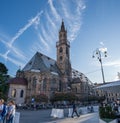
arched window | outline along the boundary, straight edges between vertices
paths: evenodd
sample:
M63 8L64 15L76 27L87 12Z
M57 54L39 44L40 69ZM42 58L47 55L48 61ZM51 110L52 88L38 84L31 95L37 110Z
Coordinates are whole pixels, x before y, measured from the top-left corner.
M47 85L47 78L44 78L43 83L43 91L46 91Z
M77 87L75 87L74 90L75 93L77 93Z
M69 52L67 47L66 50L66 54L70 53Z
M60 57L60 61L62 61L63 57L61 55Z
M59 52L62 53L63 52L63 48L61 47L60 46Z
M64 33L63 37L64 35L64 39L66 39L66 34Z
M33 77L33 88L36 88L37 82L37 81L36 77Z
M23 89L22 91L21 89L20 95L21 99L23 97L24 93Z
M13 89L12 92L12 97L16 97L16 89Z

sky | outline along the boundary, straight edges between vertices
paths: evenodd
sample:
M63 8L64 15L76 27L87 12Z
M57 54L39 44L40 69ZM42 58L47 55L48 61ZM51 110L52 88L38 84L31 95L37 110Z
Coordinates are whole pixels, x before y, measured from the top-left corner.
M102 77L100 63L97 57L92 58L93 54L95 55L95 51L98 49L107 49L107 57L104 57L103 50L100 50L102 60L105 79L105 82L115 81L117 73L120 72L120 55L119 57L120 49L120 33L119 35L120 29L120 0L0 0L0 62L4 63L8 69L8 74L14 77L16 75L16 71L20 68L22 69L26 64L34 55L37 51L42 53L56 60L56 43L58 40L58 35L60 28L62 20L64 21L65 27L67 31L68 39L70 42L70 60L73 68L83 73L94 83L103 83Z

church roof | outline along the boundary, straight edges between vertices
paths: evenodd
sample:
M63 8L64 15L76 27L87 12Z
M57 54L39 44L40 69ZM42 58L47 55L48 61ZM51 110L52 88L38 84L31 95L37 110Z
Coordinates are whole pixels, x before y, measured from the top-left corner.
M10 84L25 85L29 84L28 83L26 79L24 78L16 77L11 79L7 82Z
M86 81L90 84L92 85L93 84L88 78L86 75L80 72L79 71L72 68L72 79L73 77L72 82L75 83L86 82Z
M44 55L44 54L37 52L32 58L26 65L23 69L23 71L28 71L41 72L48 71L56 73L58 73L59 75L60 71L56 63L56 61L49 57Z

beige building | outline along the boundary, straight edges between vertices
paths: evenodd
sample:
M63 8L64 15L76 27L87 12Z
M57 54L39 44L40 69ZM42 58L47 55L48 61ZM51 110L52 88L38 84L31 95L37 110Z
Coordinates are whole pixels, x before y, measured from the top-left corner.
M16 77L12 79L9 81L10 85L9 94L9 98L13 98L15 99L17 103L23 103L31 101L33 98L34 97L41 94L45 94L50 100L51 95L55 92L64 92L71 91L75 93L79 96L84 96L89 90L90 92L93 87L93 86L90 80L82 73L76 70L72 69L70 59L70 43L67 39L67 32L64 25L64 24L63 20L61 26L59 33L59 39L56 43L56 48L57 52L56 54L57 60L55 60L39 52L37 52L25 66L22 70L18 70L16 74ZM21 97L21 93L23 92L23 94ZM13 93L13 92L17 94L16 95L14 94Z
M100 97L104 96L105 97L105 101L108 102L113 102L118 100L119 98L120 100L120 80L116 81L115 81L104 84L99 86L95 87L95 91L96 95Z

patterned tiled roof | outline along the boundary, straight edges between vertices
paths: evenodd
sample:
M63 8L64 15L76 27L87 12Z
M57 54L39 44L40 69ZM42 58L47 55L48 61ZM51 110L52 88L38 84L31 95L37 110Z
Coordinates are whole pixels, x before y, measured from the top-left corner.
M36 71L40 72L45 71L49 71L57 73L60 73L60 71L56 63L56 61L49 57L44 55L44 54L37 52L32 58L26 65L23 69L23 71Z

